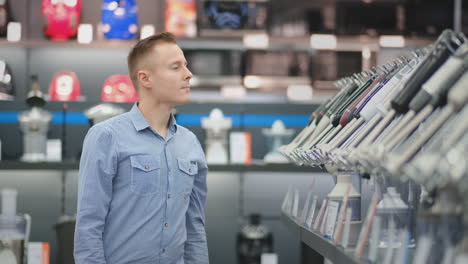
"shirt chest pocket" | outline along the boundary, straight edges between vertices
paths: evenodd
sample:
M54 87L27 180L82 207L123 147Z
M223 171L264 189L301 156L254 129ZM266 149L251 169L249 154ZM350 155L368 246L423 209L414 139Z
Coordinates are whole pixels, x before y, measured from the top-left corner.
M161 174L158 160L152 155L137 155L133 156L130 156L131 170L131 190L136 194L143 195L147 195L154 194L159 192Z
M195 177L198 172L198 167L197 162L186 159L177 159L178 167L178 173L179 171L178 179L180 182L179 186L182 187L180 191L184 194L190 194L192 190L194 182Z

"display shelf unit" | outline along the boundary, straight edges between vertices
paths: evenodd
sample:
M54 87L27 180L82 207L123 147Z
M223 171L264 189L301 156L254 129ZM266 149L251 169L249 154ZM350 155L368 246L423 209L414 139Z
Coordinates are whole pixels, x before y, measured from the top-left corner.
M324 171L318 168L306 167L301 167L291 164L256 164L254 165L209 165L209 171L215 172L218 171L239 172L237 173L248 172L315 172L319 173ZM53 162L41 162L35 163L16 161L2 160L4 161L0 161L0 170L79 170L79 163L75 161Z
M360 261L355 259L353 255L354 251L353 249L345 250L335 245L331 241L299 224L296 220L282 212L281 217L283 224L287 227L290 232L302 242L306 244L307 246L335 264L363 264L366 262Z

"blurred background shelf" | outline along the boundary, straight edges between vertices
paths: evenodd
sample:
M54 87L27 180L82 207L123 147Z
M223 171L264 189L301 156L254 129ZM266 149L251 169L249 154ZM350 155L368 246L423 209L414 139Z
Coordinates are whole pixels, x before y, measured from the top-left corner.
M264 164L246 165L209 165L209 171L216 172L236 172L240 173L245 172L305 172L303 173L312 172L324 172L320 168L302 167L292 164L270 164L262 163ZM79 162L75 161L53 162L41 162L35 163L16 161L2 160L0 163L0 170L79 170Z

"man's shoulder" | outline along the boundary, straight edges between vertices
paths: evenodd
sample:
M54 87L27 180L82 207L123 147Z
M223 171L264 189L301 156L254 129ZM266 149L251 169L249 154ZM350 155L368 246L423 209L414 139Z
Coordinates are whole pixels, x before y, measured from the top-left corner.
M178 124L177 125L178 133L179 133L183 136L187 137L191 139L197 139L196 135L190 130L187 128Z

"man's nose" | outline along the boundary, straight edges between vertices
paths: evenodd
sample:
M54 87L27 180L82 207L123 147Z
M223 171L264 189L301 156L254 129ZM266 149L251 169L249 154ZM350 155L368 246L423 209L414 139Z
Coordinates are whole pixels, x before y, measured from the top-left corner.
M185 66L186 72L186 74L184 79L186 80L190 80L193 76L193 75L190 70L186 67Z

